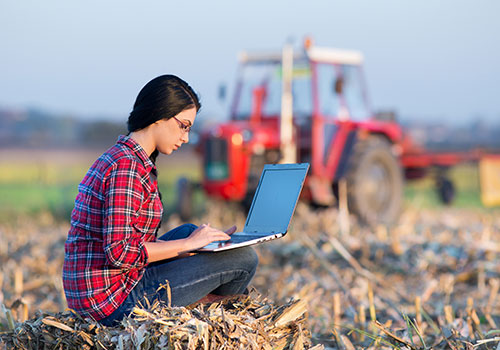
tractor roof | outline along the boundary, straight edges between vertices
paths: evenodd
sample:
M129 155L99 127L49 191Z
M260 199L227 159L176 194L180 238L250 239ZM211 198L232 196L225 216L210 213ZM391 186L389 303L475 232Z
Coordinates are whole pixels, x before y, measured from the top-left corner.
M363 57L362 53L358 51L323 47L311 47L311 48L294 52L294 60L303 60L308 59L312 61L322 62L326 63L343 64L360 65L363 61ZM282 61L282 52L251 52L243 51L239 53L239 61L242 63L277 63Z

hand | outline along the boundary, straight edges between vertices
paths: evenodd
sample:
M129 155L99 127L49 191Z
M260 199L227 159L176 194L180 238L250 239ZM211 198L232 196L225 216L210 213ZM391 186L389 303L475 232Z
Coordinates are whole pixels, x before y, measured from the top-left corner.
M225 232L211 227L209 224L203 224L193 231L187 239L190 250L194 250L206 246L206 245L215 241L224 241L230 239L229 235L235 232L236 228L235 226L232 227Z
M236 231L237 227L235 225L230 228L224 231L226 234L231 235Z

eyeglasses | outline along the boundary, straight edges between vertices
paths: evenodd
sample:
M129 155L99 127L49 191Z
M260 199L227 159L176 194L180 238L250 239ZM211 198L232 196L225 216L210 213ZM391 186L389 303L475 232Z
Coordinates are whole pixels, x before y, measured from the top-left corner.
M178 119L174 116L172 118L176 120L178 122L180 129L186 133L189 133L191 130L191 126L184 123Z

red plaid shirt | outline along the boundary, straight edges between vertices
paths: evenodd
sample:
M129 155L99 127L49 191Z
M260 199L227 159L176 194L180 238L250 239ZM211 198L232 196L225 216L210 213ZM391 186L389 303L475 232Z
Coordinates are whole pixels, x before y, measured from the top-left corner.
M148 263L148 256L143 242L155 241L163 210L158 191L156 177L156 168L142 147L128 136L120 136L116 144L101 156L91 167L81 183L71 218L71 226L65 246L65 257L63 269L63 283L68 305L83 316L99 320L109 315L118 308L141 278Z

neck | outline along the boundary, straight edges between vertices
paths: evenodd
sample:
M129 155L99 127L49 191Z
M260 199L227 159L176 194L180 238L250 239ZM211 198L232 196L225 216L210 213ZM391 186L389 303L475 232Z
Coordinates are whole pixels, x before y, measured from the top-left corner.
M141 146L149 156L152 154L155 148L152 141L152 138L150 137L145 129L143 129L138 131L132 132L129 136Z

